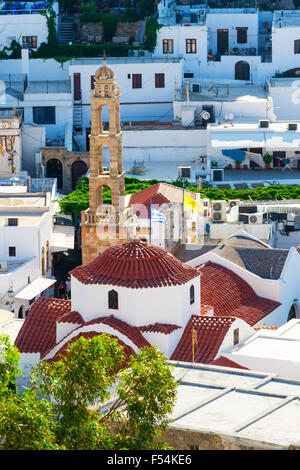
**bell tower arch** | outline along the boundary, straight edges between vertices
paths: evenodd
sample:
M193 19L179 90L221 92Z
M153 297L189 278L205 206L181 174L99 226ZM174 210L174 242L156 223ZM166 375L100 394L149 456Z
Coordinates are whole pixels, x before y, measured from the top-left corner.
M89 183L90 205L89 209L82 213L81 229L82 233L82 262L86 263L92 260L109 246L124 242L124 229L122 225L124 221L124 203L125 187L122 154L122 133L120 123L120 90L117 86L113 70L106 63L105 57L102 64L96 71L94 81L94 89L90 91L91 111L90 156L90 170ZM97 225L104 223L101 208L103 201L103 186L108 186L111 190L112 205L117 235L116 239L104 242L99 237L99 233L96 229ZM103 146L109 147L110 162L108 171L103 169ZM103 109L104 105L108 110L109 118L108 129L104 130L103 119ZM110 223L106 219L105 223Z

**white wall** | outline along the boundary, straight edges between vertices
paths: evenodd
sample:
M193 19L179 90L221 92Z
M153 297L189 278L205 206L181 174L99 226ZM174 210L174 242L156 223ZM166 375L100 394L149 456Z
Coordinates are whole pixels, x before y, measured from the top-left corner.
M36 168L35 153L38 153L42 147L45 147L45 128L33 123L29 124L24 122L21 129L22 139L22 168L27 170L30 176L35 177L36 175Z
M166 334L157 332L141 332L145 339L153 346L157 345L160 352L168 359L171 357L183 333L183 329L181 328L174 331L170 334Z
M140 130L136 131L128 130L123 130L123 161L130 161L175 161L181 162L184 161L191 161L199 158L200 155L206 154L206 129L192 128L190 129Z
M99 317L113 314L116 317L133 326L139 326L157 323L169 323L184 327L192 314L199 314L200 310L200 276L183 285L179 286L148 288L139 288L135 289L106 285L86 285L82 284L73 276L71 276L72 288L72 310L77 311L81 314L86 322ZM108 292L113 289L116 290L119 296L119 310L108 309ZM192 284L195 286L195 300L194 304L190 305L189 298L189 291Z
M220 12L216 14L214 13L208 13L206 17L206 24L208 28L208 32L209 40L208 38L209 49L212 49L213 53L217 53L217 29L228 29L229 43L229 49L236 47L240 48L255 47L257 50L258 44L258 12L249 14L243 13L234 13L234 9L232 13L220 10L219 10ZM238 27L248 27L247 36L247 44L237 44L237 35L236 28Z
M42 42L47 42L48 33L47 22L45 17L41 15L37 14L26 14L22 15L0 15L0 47L8 46L8 38L13 38L22 45L22 36L37 36L37 47L39 47Z
M300 39L300 29L299 25L294 27L272 28L272 60L276 70L283 72L287 70L299 67L300 55L294 53L294 40Z

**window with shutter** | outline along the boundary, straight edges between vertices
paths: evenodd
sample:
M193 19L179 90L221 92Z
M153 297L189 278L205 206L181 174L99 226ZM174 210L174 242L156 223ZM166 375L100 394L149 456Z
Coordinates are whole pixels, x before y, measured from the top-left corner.
M74 100L76 101L81 100L81 74L79 73L74 73L73 75L74 93Z
M158 88L164 88L165 86L165 77L163 73L156 73L155 76L155 87Z
M140 74L132 74L132 88L142 88L142 75Z
M237 43L239 44L243 44L247 43L247 27L237 27Z
M295 40L294 43L294 53L296 54L300 54L300 40L298 39L299 40Z
M91 77L91 90L95 89L94 88L95 82L95 77L93 74Z

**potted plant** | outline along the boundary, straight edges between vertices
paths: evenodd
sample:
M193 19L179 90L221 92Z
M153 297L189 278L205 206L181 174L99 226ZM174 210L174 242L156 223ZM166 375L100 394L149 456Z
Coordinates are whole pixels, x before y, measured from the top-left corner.
M265 163L265 167L266 169L270 169L270 163L271 163L273 159L273 155L269 153L266 153L263 157L263 159Z
M217 168L217 162L213 160L212 162L211 160L211 168Z
M228 164L227 167L228 170L232 170L232 168L233 168L231 164Z
M241 162L240 161L236 161L236 169L240 169Z
M247 170L248 168L248 167L245 163L243 166L243 170Z

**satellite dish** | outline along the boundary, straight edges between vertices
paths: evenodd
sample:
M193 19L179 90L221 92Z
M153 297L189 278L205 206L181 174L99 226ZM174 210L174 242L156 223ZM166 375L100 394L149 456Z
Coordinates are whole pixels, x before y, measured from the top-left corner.
M204 120L209 120L211 116L210 117L210 113L206 110L202 110L202 111L199 116L201 118Z

